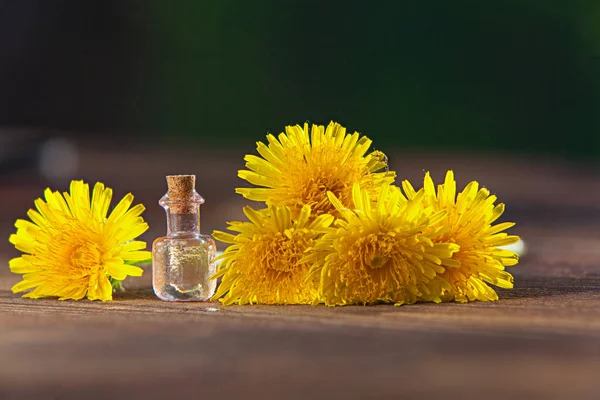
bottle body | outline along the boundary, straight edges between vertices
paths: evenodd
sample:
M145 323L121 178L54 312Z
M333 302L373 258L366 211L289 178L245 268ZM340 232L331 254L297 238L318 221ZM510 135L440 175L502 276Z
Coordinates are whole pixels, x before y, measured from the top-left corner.
M208 235L193 235L188 237L159 237L154 241L152 250L153 260L153 286L155 294L161 299L167 301L205 301L210 299L216 290L216 281L208 279L216 272L216 264L214 260L216 253L215 241Z

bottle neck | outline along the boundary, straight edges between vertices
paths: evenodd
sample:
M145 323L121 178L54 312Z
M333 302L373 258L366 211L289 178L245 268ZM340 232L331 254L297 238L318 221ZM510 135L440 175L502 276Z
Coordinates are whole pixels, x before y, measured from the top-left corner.
M200 234L200 219L199 204L194 204L191 208L190 213L181 214L179 213L175 213L169 208L166 209L167 219L167 237L198 237Z

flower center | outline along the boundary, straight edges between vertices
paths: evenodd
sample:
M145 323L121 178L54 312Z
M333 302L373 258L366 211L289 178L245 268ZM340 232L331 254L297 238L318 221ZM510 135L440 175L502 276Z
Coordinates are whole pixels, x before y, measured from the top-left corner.
M74 245L71 254L71 265L78 269L83 270L87 270L102 265L102 255L98 246L94 243L78 243Z
M384 256L380 256L380 255L376 253L376 254L372 255L371 260L368 264L370 268L375 269L377 269L385 266L389 259L389 257Z
M397 244L394 238L384 233L379 232L365 235L360 234L357 238L352 236L344 240L343 246L345 250L344 252L349 259L347 263L356 265L358 263L369 269L379 269L387 267L390 260L394 258L396 254L395 250Z
M296 160L289 170L295 172L290 180L290 199L311 205L313 214L317 215L334 211L334 207L330 203L327 197L327 192L330 191L343 201L347 200L349 189L353 183L360 181L361 173L361 167L358 159L348 156L348 151L344 150L332 143L325 143L315 147L304 158Z
M104 260L106 256L101 236L96 230L84 225L78 221L73 220L62 226L53 239L54 249L61 249L55 252L51 249L48 250L55 255L57 264L64 268L68 268L75 274L82 276L88 276L103 271L104 265Z
M301 258L305 250L308 246L308 241L300 235L292 231L290 238L279 231L268 241L265 250L265 266L269 269L281 272L291 272L298 269L297 263Z

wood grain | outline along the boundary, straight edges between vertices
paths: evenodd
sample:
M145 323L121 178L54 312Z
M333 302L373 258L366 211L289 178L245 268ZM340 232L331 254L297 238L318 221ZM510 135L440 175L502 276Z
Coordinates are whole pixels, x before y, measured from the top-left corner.
M224 307L217 303L167 303L159 301L151 292L149 275L126 283L128 290L109 303L22 299L8 290L19 278L0 268L0 399L163 398L190 397L194 398L297 399L457 398L600 399L600 202L598 173L577 174L577 168L538 161L427 155L404 159L401 171L412 177L428 161L435 170L458 164L460 174L485 179L487 187L497 187L502 200L508 203L509 217L519 223L516 232L525 238L529 252L513 270L516 288L500 291L501 301L490 303L326 308L303 306L271 307L264 306ZM222 222L236 217L240 201L232 196L236 163L220 163L223 179L199 174L199 193L216 204L205 214L207 228L222 228ZM148 166L143 179L130 170L107 163L105 173L124 188L127 181L139 181L139 196L146 202L157 200L164 192L154 181L163 182L168 163L161 161ZM5 232L34 196L34 184L0 187L0 195L14 193L0 217ZM149 215L153 228L146 240L163 232L161 209L150 206ZM93 163L101 157L90 148L83 171L92 176L101 174ZM17 253L4 243L0 248L2 265ZM178 163L192 163L191 155L177 154ZM201 191L213 182L215 199ZM553 189L546 187L545 180L553 183Z

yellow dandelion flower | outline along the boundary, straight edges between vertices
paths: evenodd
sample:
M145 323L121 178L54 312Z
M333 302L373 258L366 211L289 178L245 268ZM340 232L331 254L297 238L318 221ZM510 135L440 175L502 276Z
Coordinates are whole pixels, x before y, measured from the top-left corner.
M312 125L309 136L309 127L307 123L303 126L286 126L286 133L281 133L277 138L271 134L267 135L268 145L261 142L257 142L257 151L262 157L247 154L245 158L247 170L239 170L239 177L260 188L239 188L235 191L248 199L280 206L285 205L289 207L295 217L304 205L310 205L314 216L335 211L326 195L329 190L343 202L350 200L353 185L357 183L375 199L381 186L386 183L393 183L396 173L387 171L387 159L383 153L376 151L366 154L372 141L356 132L352 134L346 134L346 129L337 123L331 122L328 126Z
M444 183L438 186L437 191L428 172L425 176L423 188L417 193L407 180L402 184L408 198L422 197L422 208L437 211L446 211L445 217L437 223L436 227L441 229L432 238L434 242L444 242L457 243L461 249L453 255L455 265L448 268L429 284L430 295L423 296L423 300L432 300L431 296L446 301L466 302L476 300L485 301L498 299L497 293L487 283L503 288L513 288L513 276L505 271L505 266L512 266L518 263L517 253L499 248L519 241L519 236L509 235L503 231L515 225L511 221L492 225L504 212L504 204L493 205L497 198L484 188L480 188L477 181L470 182L457 196L453 171L448 171Z
M212 234L217 240L231 244L219 258L221 262L218 271L213 278L222 277L222 281L213 299L220 298L225 305L238 304L312 304L317 295L317 282L305 282L309 266L305 263L299 262L304 253L333 221L333 216L325 215L312 219L309 205L303 207L298 218L293 220L289 207L270 206L266 210L256 211L249 207L243 209L250 222L231 222L228 229L239 233L235 235L218 231Z
M398 305L413 303L427 290L426 282L445 270L444 266L458 248L455 244L433 243L431 238L437 231L428 229L432 224L436 224L444 217L445 212L422 214L420 199L417 195L414 200L407 201L398 188L384 185L376 202L372 202L368 192L355 185L352 192L352 209L348 209L334 194L329 193L330 200L341 216L335 223L336 228L331 228L301 261L313 264L307 279L320 278L320 299L330 306L350 304L370 304L380 302L391 302Z
M97 182L90 201L89 186L81 181L72 181L69 193L62 194L45 189L45 201L39 198L35 202L36 210L30 209L27 214L31 221L17 220L15 225L18 231L8 239L24 255L9 261L11 272L24 275L22 280L11 288L14 293L34 289L23 296L29 298L58 297L62 300L69 299L78 300L84 298L107 301L112 299L112 288L109 278L124 280L127 275L141 276L143 271L138 267L125 263L148 259L151 253L142 250L146 247L145 242L133 240L147 230L148 226L140 216L145 207L141 204L129 209L134 197L128 193L106 219L112 196L112 190Z

